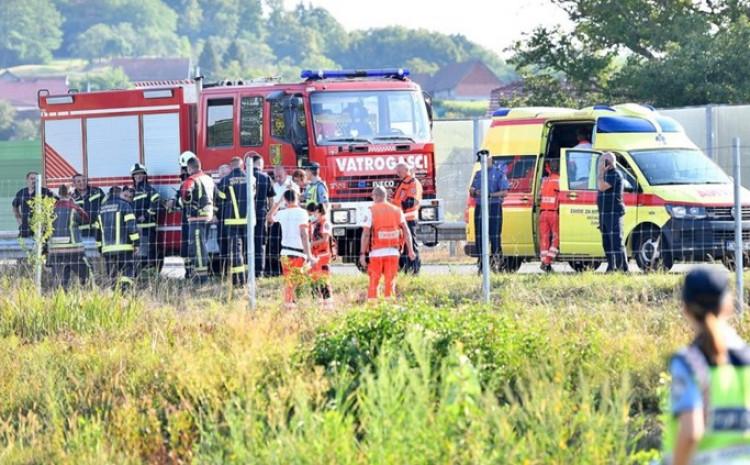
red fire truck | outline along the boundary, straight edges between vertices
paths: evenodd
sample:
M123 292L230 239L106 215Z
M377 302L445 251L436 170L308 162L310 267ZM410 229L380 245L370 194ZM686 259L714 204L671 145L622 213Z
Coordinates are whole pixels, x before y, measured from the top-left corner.
M443 220L442 202L436 197L434 151L431 129L431 102L417 84L409 80L407 69L303 72L299 83L225 81L215 84L203 84L202 80L146 83L134 89L52 95L40 90L39 100L42 122L44 180L49 188L70 182L72 174L81 173L89 178L91 185L103 187L130 184L130 167L137 162L147 166L150 180L161 192L163 198L172 198L179 183L179 154L189 149L198 155L206 172L215 174L219 166L250 151L263 155L267 166L278 165L294 168L313 162L320 163L322 177L328 186L331 206L330 217L341 254L347 262L357 259L363 216L370 203L370 193L375 184L393 189L397 183L394 167L401 161L413 166L424 188L424 198L420 211L419 237L428 245L437 244L437 224ZM179 250L180 232L179 214L164 214L159 222L161 256L176 254Z

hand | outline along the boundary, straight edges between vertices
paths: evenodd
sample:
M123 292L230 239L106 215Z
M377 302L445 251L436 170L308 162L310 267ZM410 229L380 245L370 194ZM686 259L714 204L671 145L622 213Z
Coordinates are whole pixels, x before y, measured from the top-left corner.
M367 264L366 255L362 254L360 256L360 264L363 269L367 269Z
M308 262L312 264L316 263L318 260L316 257L311 254L308 254L307 257Z
M171 210L174 208L175 204L175 200L173 199L169 199L166 203L166 208L170 210Z
M416 253L413 251L415 250L409 250L408 253L408 257L410 261L412 261L416 260Z
M145 221L145 217L143 216L139 216L141 217L138 217L137 221L140 223L144 223Z

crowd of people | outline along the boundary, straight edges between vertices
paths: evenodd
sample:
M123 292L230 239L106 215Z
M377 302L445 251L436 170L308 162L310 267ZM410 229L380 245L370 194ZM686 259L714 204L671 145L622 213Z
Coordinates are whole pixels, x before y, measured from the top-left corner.
M131 169L132 185L111 187L106 194L100 187L91 186L85 176L78 174L71 179L71 186L61 185L56 194L43 187L41 196L56 198L52 231L45 246L55 285L67 288L75 274L80 284L86 284L91 274L83 238L94 238L104 261L109 286L125 288L134 285L136 277L149 268L158 270L160 265L156 225L161 215L180 210L182 219L180 253L185 263L185 278L199 286L214 276L229 279L238 287L247 283L248 189L244 160L250 160L255 193L253 205L255 222L252 226L255 278L285 276L284 302L290 306L294 304L302 278L311 279L314 293L326 304L331 304L330 264L338 252L328 218L329 194L317 163L311 163L289 174L284 166L274 166L271 175L265 173L263 157L253 152L232 159L230 164L220 166L216 180L203 171L201 161L191 151L180 155L181 185L174 198L164 199L149 182L147 168L137 162ZM400 181L392 197L383 187L374 188L372 212L367 216L362 237L360 263L370 276L369 297L376 298L379 281L385 279L385 296L394 295L395 276L399 269L418 274L420 265L415 234L422 188L409 166L402 163L395 168ZM26 177L26 187L18 191L12 202L21 237L32 237L31 215L38 172L29 172Z

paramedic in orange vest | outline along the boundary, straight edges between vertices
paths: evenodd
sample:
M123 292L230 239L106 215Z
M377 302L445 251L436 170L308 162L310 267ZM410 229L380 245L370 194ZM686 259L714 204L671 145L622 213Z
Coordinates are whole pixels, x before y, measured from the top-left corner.
M307 204L307 210L310 217L310 230L311 252L315 260L310 269L310 275L313 282L313 293L321 298L325 305L332 305L332 294L330 280L330 264L333 252L331 245L332 237L332 229L331 225L327 220L327 210L325 204L319 203L317 204Z
M412 248L416 257L414 260L408 259L405 248L402 252L399 263L399 267L403 272L418 274L421 266L417 244L416 230L420 205L422 198L422 185L413 174L413 172L407 164L402 162L396 165L396 171L400 180L393 197L393 204L402 209L411 235Z
M539 222L541 258L541 270L548 272L552 272L552 264L556 257L559 251L559 227L558 194L560 190L559 181L559 159L551 159L546 166L547 176L543 178L541 186L541 196Z
M403 212L397 207L387 202L387 192L383 186L376 186L372 193L374 202L365 218L362 233L360 263L368 272L369 278L368 299L377 299L377 291L381 277L385 279L384 297L390 297L394 294L395 286L395 278L398 271L398 265L401 249L405 244L408 254L408 258L413 261L417 258L413 249L411 235ZM369 252L369 265L367 264L366 257Z

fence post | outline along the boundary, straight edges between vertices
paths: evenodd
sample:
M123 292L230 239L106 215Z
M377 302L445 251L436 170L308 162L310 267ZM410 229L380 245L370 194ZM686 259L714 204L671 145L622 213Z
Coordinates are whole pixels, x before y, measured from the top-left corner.
M490 153L486 150L482 150L477 153L480 159L481 171L481 191L480 195L481 223L481 252L482 284L483 298L485 303L490 303L490 268L489 213L489 196L488 173L487 159Z
M247 249L247 281L249 305L250 310L255 310L256 306L256 298L255 255L254 232L257 219L255 213L255 178L253 173L254 163L251 157L245 157L246 179L247 186L246 190L247 196L246 202L247 208L247 232L246 237ZM262 221L266 221L263 217Z
M714 113L714 105L706 105L705 111L706 127L705 126L706 134L706 153L710 159L717 161L717 156L715 148L716 144L715 141L716 133L714 129L714 124L715 120Z
M36 222L37 226L35 232L35 262L34 267L35 285L40 293L42 290L42 285L41 281L42 277L42 233L40 218L42 213L42 207L41 203L42 195L42 182L41 175L36 175L35 192L35 208Z
M735 230L735 237L734 252L735 256L736 288L737 297L736 308L737 312L741 313L744 309L744 292L743 273L744 265L743 261L744 247L742 235L743 221L741 190L741 151L740 138L736 136L733 140L734 170L734 208Z

